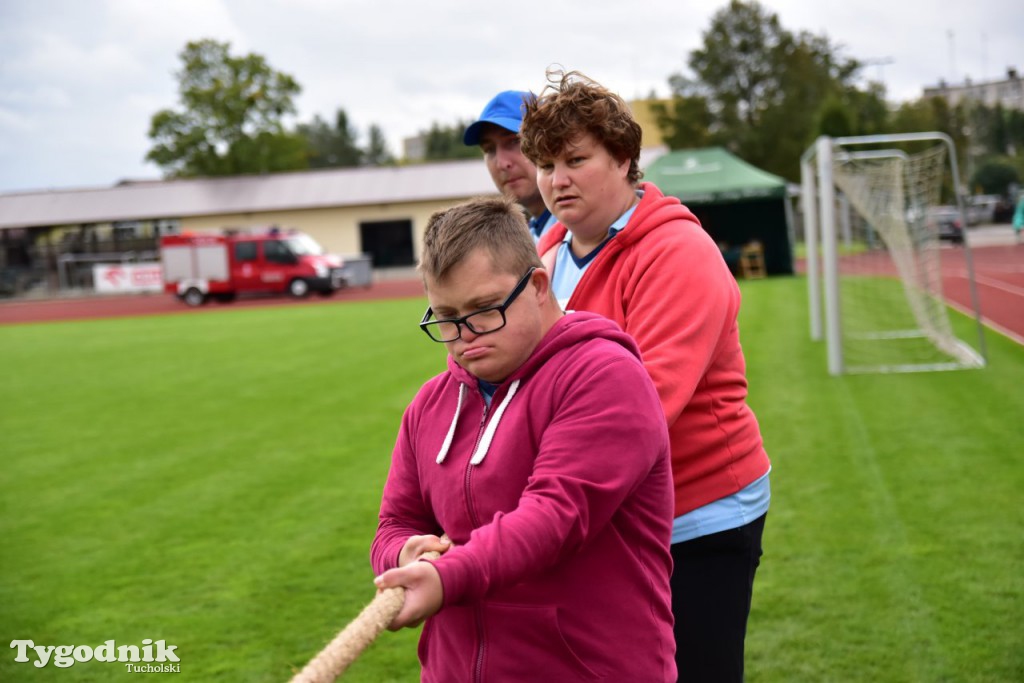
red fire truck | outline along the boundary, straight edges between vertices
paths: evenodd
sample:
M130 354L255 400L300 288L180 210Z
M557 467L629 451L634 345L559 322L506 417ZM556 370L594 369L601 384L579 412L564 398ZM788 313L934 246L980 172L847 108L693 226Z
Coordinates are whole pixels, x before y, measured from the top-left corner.
M211 298L220 301L231 301L241 293L286 293L299 299L314 291L327 296L347 285L342 259L337 256L326 254L321 246L305 233L272 229L260 233L230 232L223 234L184 233L179 235L168 235L161 238L161 254L165 291L178 297L190 306L200 306Z

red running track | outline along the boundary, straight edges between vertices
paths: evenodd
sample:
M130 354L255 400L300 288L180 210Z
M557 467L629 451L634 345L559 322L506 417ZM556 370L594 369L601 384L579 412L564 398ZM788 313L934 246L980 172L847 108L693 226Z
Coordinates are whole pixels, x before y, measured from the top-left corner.
M197 308L190 308L171 295L161 294L94 296L37 300L14 300L0 303L0 324L6 324L150 315L198 313L220 310L230 307L320 305L342 302L419 297L423 296L422 280L417 279L378 282L368 288L342 289L330 297L312 296L299 300L284 296L268 297L242 297L231 303L223 304L212 302Z
M211 303L201 308L191 309L169 295L161 294L126 296L67 298L40 300L19 300L0 302L0 324L164 314L200 313L225 307L309 305L365 300L418 297L423 296L422 283L419 279L379 281L371 287L339 291L331 298L313 297L297 301L286 297L242 298L230 304ZM1024 244L972 248L971 252L983 320L988 326L1024 345ZM972 310L965 258L963 248L950 246L943 249L941 259L945 295L954 306L964 311ZM844 257L873 270L880 260L870 254ZM797 263L798 270L802 270L803 263Z
M983 323L988 327L1024 345L1024 244L972 247L970 253ZM940 259L944 296L953 307L972 317L974 308L971 299L966 254L962 247L947 245L940 252ZM841 257L843 272L862 272L870 274L888 273L896 277L895 268L887 255L880 251ZM797 268L802 270L802 263Z

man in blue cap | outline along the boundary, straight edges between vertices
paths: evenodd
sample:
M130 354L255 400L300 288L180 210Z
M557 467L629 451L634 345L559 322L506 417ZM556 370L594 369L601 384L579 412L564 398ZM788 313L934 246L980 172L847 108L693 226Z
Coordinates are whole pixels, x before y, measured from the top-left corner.
M478 120L467 127L464 136L464 143L468 146L481 146L489 173L498 190L521 205L529 215L529 226L535 242L557 221L544 204L537 186L536 177L536 167L521 152L519 139L523 102L535 96L528 92L511 90L498 93L484 108Z

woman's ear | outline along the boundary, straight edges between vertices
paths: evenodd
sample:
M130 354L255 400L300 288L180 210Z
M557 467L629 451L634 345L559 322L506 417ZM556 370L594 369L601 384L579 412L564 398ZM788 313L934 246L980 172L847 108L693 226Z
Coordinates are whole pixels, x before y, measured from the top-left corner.
M625 180L628 176L631 165L631 160L627 158L623 160L617 160L617 169L621 177Z

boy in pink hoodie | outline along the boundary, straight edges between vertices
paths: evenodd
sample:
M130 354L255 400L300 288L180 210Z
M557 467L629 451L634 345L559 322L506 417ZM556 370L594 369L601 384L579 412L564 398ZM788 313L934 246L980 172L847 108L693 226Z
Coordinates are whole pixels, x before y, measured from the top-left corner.
M672 564L669 549L673 503L667 432L656 390L641 362L635 343L612 322L591 313L561 313L521 212L507 199L486 197L434 214L426 228L421 269L430 306L420 324L430 338L448 348L448 370L426 383L406 410L392 458L371 555L378 588L405 586L406 602L390 628L424 625L419 647L423 681L676 681L669 579ZM419 561L428 550L443 553L438 560Z

